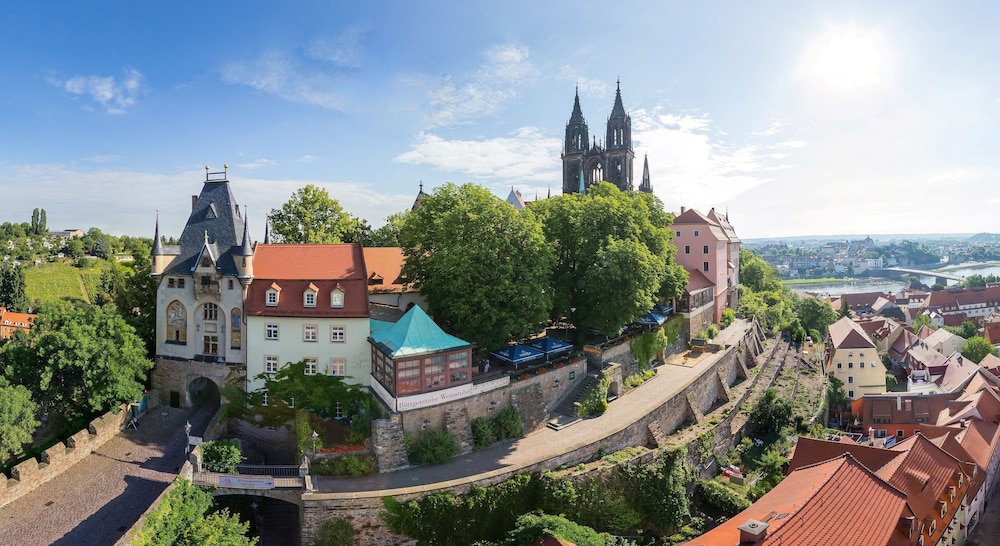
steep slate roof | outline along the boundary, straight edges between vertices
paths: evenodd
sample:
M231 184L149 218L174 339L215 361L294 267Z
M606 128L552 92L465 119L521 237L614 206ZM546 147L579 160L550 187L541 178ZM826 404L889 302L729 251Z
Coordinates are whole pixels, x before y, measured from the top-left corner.
M360 318L369 316L367 280L362 248L359 243L347 244L288 244L268 245L258 244L255 250L254 267L255 277L248 290L244 308L247 316L280 316ZM273 286L279 287L281 292L277 306L266 306L266 292ZM330 292L339 287L344 293L344 306L336 308L331 307ZM311 287L317 291L316 307L304 307L303 293Z
M713 207L706 216L716 222L717 222L730 241L731 242L741 242L737 236L735 230L724 215L718 215Z
M526 206L526 204L521 195L520 191L515 191L512 186L510 193L505 201L515 207L519 211L523 211Z
M472 344L446 333L418 306L413 306L399 321L390 327L381 328L382 325L372 325L379 327L378 331L373 330L368 340L380 350L394 359L409 358L437 352L449 351L473 346Z
M221 275L236 276L238 272L232 254L238 251L244 238L244 224L239 207L227 180L216 180L212 179L205 182L182 233L178 246L164 246L159 250L165 255L178 255L164 271L164 275L190 275L195 268L204 250L211 254Z
M829 332L834 349L875 349L875 345L862 328L848 317L843 317L829 327Z
M851 309L856 311L866 309L872 309L880 297L888 300L894 302L894 296L881 292L869 292L865 293L855 293L842 295L837 302L847 301ZM835 309L840 309L838 305Z
M405 259L401 248L397 247L365 247L363 251L366 269L368 273L368 289L370 293L391 293L416 292L416 290L403 279L401 272Z
M895 544L906 536L897 527L906 505L906 494L877 476L848 453L843 453L837 457L793 471L773 489L747 509L708 532L686 543L691 546L737 546L740 542L739 527L751 518L768 524L766 536L756 545L864 544L873 546Z

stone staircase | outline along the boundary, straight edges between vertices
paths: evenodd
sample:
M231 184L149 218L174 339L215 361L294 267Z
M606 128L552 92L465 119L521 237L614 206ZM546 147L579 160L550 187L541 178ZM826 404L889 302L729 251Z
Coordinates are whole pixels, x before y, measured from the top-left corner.
M554 418L550 419L547 426L555 430L560 430L577 423L582 420L577 414L577 403L582 402L598 383L600 377L598 373L590 372L574 389L564 396L552 411Z

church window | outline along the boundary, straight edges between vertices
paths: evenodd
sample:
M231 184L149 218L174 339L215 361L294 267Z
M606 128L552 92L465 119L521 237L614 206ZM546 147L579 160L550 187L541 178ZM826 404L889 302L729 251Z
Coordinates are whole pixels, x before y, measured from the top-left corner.
M203 310L203 319L206 321L218 321L218 306L213 303L205 303Z

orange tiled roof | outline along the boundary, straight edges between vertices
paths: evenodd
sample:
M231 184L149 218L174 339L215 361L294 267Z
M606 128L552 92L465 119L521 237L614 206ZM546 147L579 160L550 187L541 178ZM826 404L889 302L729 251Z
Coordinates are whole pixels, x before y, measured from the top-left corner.
M392 293L415 292L416 290L401 277L401 270L406 260L400 247L367 247L363 250L366 270L368 274L368 289L370 293Z
M896 528L906 508L906 494L877 476L848 453L843 453L837 457L793 471L779 484L750 507L714 529L686 543L691 546L737 546L740 542L740 527L751 518L768 524L765 538L756 544L760 546L798 544L864 544L873 546L895 544L895 536L902 533Z
M29 331L37 315L26 313L20 313L6 310L4 307L0 307L0 339L8 339L12 337L15 331L20 330L27 332Z
M835 349L857 348L862 349L875 348L875 345L862 328L848 317L844 317L828 327L831 340Z
M356 243L345 244L272 244L268 245L258 244L254 251L254 278L298 280L327 279L366 279L367 275L364 269L365 262L361 245Z

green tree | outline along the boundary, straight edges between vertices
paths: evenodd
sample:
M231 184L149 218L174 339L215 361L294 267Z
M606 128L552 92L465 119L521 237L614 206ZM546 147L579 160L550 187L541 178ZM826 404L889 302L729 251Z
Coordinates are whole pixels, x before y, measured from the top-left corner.
M838 318L851 317L851 310L849 302L847 298L842 296L840 299L840 308L837 314Z
M417 210L410 212L399 234L406 259L402 272L427 299L429 312L437 323L452 334L486 348L496 348L511 339L520 339L547 320L552 305L550 283L552 251L543 238L541 227L530 209L520 212L482 187L472 184L461 185L449 184L436 188Z
M250 538L246 536L249 530L249 522L241 522L238 516L224 509L221 511L205 515L196 519L184 530L182 534L174 544L178 546L252 546L258 544L258 537Z
M93 303L100 305L112 304L129 325L135 329L137 335L143 340L147 356L153 358L155 350L156 281L148 274L151 265L148 248L140 248L138 252L133 254L132 267L128 268L118 263L114 263L101 274L100 290Z
M206 515L213 503L211 494L183 479L178 479L175 485L163 498L159 505L147 514L145 522L133 538L133 546L251 546L257 543L257 538L247 538L248 524L240 522L238 518L226 510Z
M781 290L781 282L774 267L757 254L747 249L741 248L740 253L740 282L754 292L760 293Z
M40 209L38 225L38 235L45 234L47 231L47 217L46 212L44 208Z
M813 297L808 296L798 299L795 310L803 328L808 331L817 330L824 333L837 319L839 317L828 302L822 302Z
M0 461L6 461L10 455L19 453L23 445L31 442L35 431L40 423L36 420L37 404L32 400L30 390L20 385L11 385L4 377L0 376Z
M961 350L961 354L966 358L978 364L988 355L997 356L997 351L987 340L979 336L974 336L967 339Z
M203 458L203 465L207 471L213 472L234 474L238 474L238 466L245 460L240 450L239 444L236 440L228 439L204 442L200 447Z
M262 379L266 382L259 392L268 392L270 400L290 403L293 399L295 407L308 409L320 415L331 417L335 415L336 402L340 401L341 407L356 406L367 397L367 393L350 384L345 383L343 377L322 374L310 375L305 374L307 362L302 360L294 363L288 363L274 374L259 374L256 379Z
M965 319L959 327L944 327L949 331L967 340L977 335L978 331L974 323Z
M764 435L778 432L792 421L792 406L789 400L778 397L775 389L769 387L758 400L750 411L748 418L754 432Z
M913 324L913 330L918 333L923 326L927 326L933 328L931 321L930 315L926 312L922 312L915 317Z
M366 246L371 247L401 247L400 233L405 222L409 214L409 211L401 211L388 216L384 225L374 230L366 241Z
M846 394L843 381L832 374L828 375L827 389L826 392L828 408L832 411L840 412L848 409L850 401Z
M6 262L0 262L0 306L15 312L26 312L28 307L28 303L25 291L26 287L24 272L21 266L15 266Z
M667 341L666 336L662 329L646 333L632 341L630 345L631 352L639 364L643 367L648 366L655 355L667 347Z
M108 410L121 403L133 401L141 395L147 372L152 368L152 363L145 356L144 346L133 330L113 308L88 305L46 304L40 310L29 336L13 339L0 350L5 374L12 383L22 384L31 390L33 398L46 409L72 418Z
M76 259L83 257L84 253L84 245L81 239L74 238L70 240L66 243L65 249L65 253L68 257Z
M310 184L295 191L287 202L279 209L273 209L269 216L273 235L280 242L297 244L338 243L345 241L348 235L355 236L359 233L359 221L344 211L339 202L331 197L326 189Z
M980 274L973 274L968 276L963 280L962 285L967 288L981 288L986 286L986 281L984 277Z
M39 234L38 225L39 227L39 209L35 208L32 213L31 224L31 233L36 235Z
M609 334L618 333L620 325L629 323L648 311L660 297L668 300L680 296L687 281L687 272L673 261L676 250L672 243L672 216L663 210L662 202L654 196L640 192L622 192L612 184L601 182L590 187L586 194L566 194L538 202L530 208L542 221L545 237L555 250L555 266L553 272L554 315L568 318L580 332L587 327L597 328Z
M604 538L592 528L576 523L561 516L551 515L541 513L523 514L517 518L515 528L509 532L505 539L497 543L498 546L518 546L526 544L534 544L537 540L548 537L554 538L581 546L603 546L607 543Z

